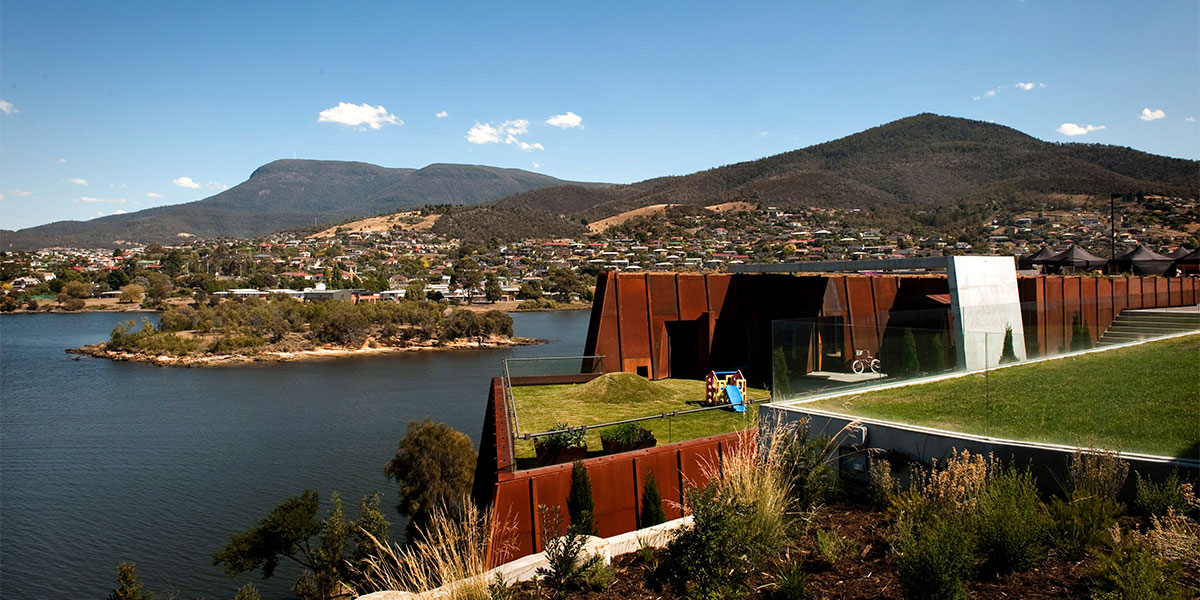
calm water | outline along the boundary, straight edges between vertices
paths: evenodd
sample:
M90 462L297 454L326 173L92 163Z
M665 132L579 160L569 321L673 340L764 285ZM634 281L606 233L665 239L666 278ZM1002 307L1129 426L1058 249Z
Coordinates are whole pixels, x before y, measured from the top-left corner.
M229 533L250 526L282 500L310 487L327 499L330 491L341 491L351 519L363 493L383 491L385 514L395 522L396 487L382 473L410 419L430 418L448 423L478 442L490 377L500 374L502 358L518 356L562 356L582 353L589 311L514 314L517 335L553 340L550 344L509 349L430 352L393 357L296 364L195 369L165 368L88 358L74 360L62 350L105 339L115 323L129 316L110 314L0 316L0 595L4 598L102 598L114 587L117 562L136 561L139 574L152 591L176 588L181 598L231 598L239 585L253 580L267 598L285 597L296 572L282 568L270 581L250 574L233 581L211 563L210 554L226 542Z

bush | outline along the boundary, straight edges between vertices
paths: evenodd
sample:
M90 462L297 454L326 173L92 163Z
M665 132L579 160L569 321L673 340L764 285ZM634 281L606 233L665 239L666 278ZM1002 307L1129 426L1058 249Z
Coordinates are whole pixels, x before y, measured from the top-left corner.
M315 341L336 344L349 347L360 347L368 336L370 324L366 316L351 303L342 301L332 301L327 303L328 309L324 311L315 318L312 324L311 336Z
M265 345L267 341L255 335L231 335L223 336L213 341L207 348L207 352L213 354L228 354L237 353L242 351L253 350Z
M1179 480L1177 471L1173 469L1171 473L1161 485L1155 483L1148 477L1143 480L1140 474L1135 472L1135 484L1136 488L1135 507L1138 513L1147 516L1162 516L1167 514L1169 509L1173 509L1180 514L1186 514L1190 507Z
M818 529L815 535L815 541L818 552L829 564L836 564L859 553L860 545L856 539L840 536L834 530Z
M545 298L538 298L536 299L529 299L521 302L516 306L516 310L521 311L554 310L558 308L558 303L553 300Z
M1112 552L1098 558L1093 571L1092 582L1092 598L1099 600L1171 600L1184 598L1183 590L1173 582L1180 572L1177 564L1159 560L1135 538L1127 537L1118 543Z
M119 303L135 303L140 301L146 289L142 286L137 284L128 284L121 288L121 293L118 300Z
M935 518L912 528L896 541L898 577L907 597L913 600L924 599L957 599L966 597L966 582L972 575L974 568L974 548L969 524L953 518Z
M584 556L583 551L587 534L573 523L564 533L561 524L561 514L558 506L550 507L543 505L538 507L543 524L543 530L547 538L544 552L549 566L537 568L536 572L553 592L555 598L565 598L570 591L585 589L603 589L612 583L616 575L604 564L602 555Z
M534 439L535 448L540 451L545 450L554 451L583 445L584 441L585 433L583 429L572 430L568 423L555 423L550 429L560 432L540 437Z
M65 300L62 305L65 310L70 311L77 311L81 310L86 306L86 302L83 299L72 297Z
M911 329L904 329L902 345L902 374L907 375L916 375L920 373L920 367L915 337Z
M1080 560L1090 551L1107 538L1109 528L1115 524L1122 511L1119 505L1113 500L1084 492L1076 491L1069 494L1066 499L1058 497L1053 498L1048 506L1051 522L1051 540L1056 550L1067 560Z
M993 569L1002 572L1027 570L1045 555L1044 541L1048 528L1047 518L1043 512L1033 477L1029 471L1020 471L1013 467L1005 468L1001 466L994 471L980 497L978 516L979 545L983 555Z
M662 504L662 497L656 484L653 472L649 472L646 477L641 500L641 511L639 515L638 528L646 528L666 522L666 516Z
M603 429L601 433L601 439L608 442L627 446L631 446L636 444L650 440L653 436L651 430L645 428L636 423L625 423Z
M1003 341L1002 352L999 362L1001 364L1009 364L1019 361L1015 354L1013 343L1013 334L1012 327L1006 325Z
M670 586L680 596L697 599L740 598L746 596L748 579L761 564L751 549L755 547L752 507L736 498L718 498L718 484L714 482L702 489L691 488L686 493L686 502L694 518L692 525L681 528L665 549L655 575Z
M590 535L598 535L594 520L594 500L590 478L582 461L575 461L572 468L570 489L567 500L567 506L572 528L583 534Z
M804 570L803 565L800 561L786 561L774 575L773 589L770 597L776 600L804 600L810 597L808 586L808 573Z
M827 437L815 437L811 435L808 420L803 420L785 435L776 436L783 447L779 453L780 465L784 472L791 496L797 508L801 510L811 510L822 503L829 495L837 489L837 476L833 460L834 446Z

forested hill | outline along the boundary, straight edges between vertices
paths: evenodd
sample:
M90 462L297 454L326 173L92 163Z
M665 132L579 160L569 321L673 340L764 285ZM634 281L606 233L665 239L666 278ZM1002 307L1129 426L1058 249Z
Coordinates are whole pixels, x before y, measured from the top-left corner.
M203 238L226 237L245 238L414 208L428 204L471 205L542 187L567 183L552 177L522 170L470 165L434 164L421 169L389 168L358 162L303 160L279 160L257 168L247 181L204 200L84 221L62 221L17 231L0 231L0 249L33 249L47 246L110 247L118 240L140 243L173 243L185 238L181 233Z
M452 213L439 220L434 229L456 237L477 238L495 235L508 238L571 236L582 232L582 221L594 221L643 206L668 203L703 206L741 200L784 208L860 208L872 214L880 227L924 225L942 230L974 225L994 215L1038 206L1049 194L1092 194L1106 199L1110 193L1142 192L1192 197L1200 196L1200 162L1153 155L1127 148L1107 145L1045 142L1003 125L922 113L829 142L757 160L724 166L684 176L659 178L628 185L597 187L562 186L539 189Z

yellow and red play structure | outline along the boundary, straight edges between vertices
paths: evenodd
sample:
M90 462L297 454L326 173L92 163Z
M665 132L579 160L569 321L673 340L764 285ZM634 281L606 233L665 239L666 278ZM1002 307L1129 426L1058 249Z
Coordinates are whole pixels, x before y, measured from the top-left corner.
M746 381L740 370L734 371L711 371L706 378L706 404L711 405L729 403L735 412L745 412L746 408L745 394L746 390Z

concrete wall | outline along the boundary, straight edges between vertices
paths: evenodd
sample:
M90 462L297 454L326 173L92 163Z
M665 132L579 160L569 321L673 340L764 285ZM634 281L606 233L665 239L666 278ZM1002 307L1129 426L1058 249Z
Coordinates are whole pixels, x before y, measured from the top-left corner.
M1013 339L1013 350L1018 359L1024 360L1026 356L1021 306L1013 257L971 256L955 256L950 258L947 274L952 302L952 317L958 342L956 346L959 367L971 371L999 364L1006 328L1011 328Z

